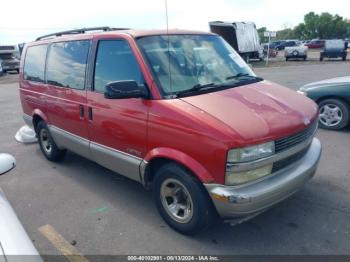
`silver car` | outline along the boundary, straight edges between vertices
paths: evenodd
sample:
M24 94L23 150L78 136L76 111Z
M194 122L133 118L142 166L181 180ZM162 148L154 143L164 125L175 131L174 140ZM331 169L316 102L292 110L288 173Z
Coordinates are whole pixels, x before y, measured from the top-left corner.
M291 59L303 59L304 61L307 59L308 47L304 45L300 42L298 41L294 41L295 45L293 46L286 46L285 49L285 57L286 61L290 60Z

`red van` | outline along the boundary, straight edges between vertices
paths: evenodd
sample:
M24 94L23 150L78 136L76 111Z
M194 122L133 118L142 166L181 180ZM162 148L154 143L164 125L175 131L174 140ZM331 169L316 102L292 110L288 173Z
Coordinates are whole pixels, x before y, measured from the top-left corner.
M67 150L72 151L118 173L143 184L145 188L152 189L155 203L162 217L171 227L184 234L192 234L207 227L217 218L239 222L254 216L293 194L314 175L321 153L321 144L314 136L317 129L318 107L312 100L289 89L257 77L235 51L220 37L211 33L178 30L162 31L116 30L108 28L95 28L91 31L85 29L62 32L42 37L24 47L20 68L20 94L25 122L33 127L37 134L41 151L50 162L62 160Z

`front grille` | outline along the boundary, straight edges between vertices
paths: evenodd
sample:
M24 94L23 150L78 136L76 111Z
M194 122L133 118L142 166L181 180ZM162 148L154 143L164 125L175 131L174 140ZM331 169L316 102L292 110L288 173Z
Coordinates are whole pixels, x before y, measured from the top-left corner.
M15 46L0 46L0 49L1 51L6 50L6 51L9 50L15 50Z
M311 125L302 131L284 138L275 141L275 152L278 153L293 147L308 140L309 138L313 136L316 130L318 125L318 121L316 119ZM307 146L307 147L300 151L288 157L273 163L272 173L276 172L299 160L300 159L305 155L309 148L309 146Z
M19 62L15 61L11 61L7 62L6 61L1 64L4 66L19 66Z
M275 153L278 153L282 151L286 150L299 144L305 141L312 136L317 128L317 124L318 122L317 120L308 127L300 132L275 141Z
M272 173L276 172L299 160L300 159L305 155L309 148L309 146L307 147L301 151L300 151L297 153L286 158L281 160L274 163L273 164Z

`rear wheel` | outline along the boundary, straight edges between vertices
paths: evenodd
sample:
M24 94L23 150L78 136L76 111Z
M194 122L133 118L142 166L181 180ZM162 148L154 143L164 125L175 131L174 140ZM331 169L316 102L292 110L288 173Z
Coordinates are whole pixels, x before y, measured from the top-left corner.
M38 124L36 129L40 148L45 157L49 160L55 162L59 161L63 159L66 153L66 150L62 150L58 148L53 139L45 122L41 120Z
M336 130L338 130L344 128L349 122L349 106L345 103L342 101L338 99L328 99L321 101L319 104L320 110L319 121L320 127L327 129Z
M174 163L170 163L159 168L155 175L153 191L153 197L159 212L162 217L170 227L183 234L189 235L194 234L205 229L213 223L216 216L216 213L208 194L201 183L195 178L183 167Z

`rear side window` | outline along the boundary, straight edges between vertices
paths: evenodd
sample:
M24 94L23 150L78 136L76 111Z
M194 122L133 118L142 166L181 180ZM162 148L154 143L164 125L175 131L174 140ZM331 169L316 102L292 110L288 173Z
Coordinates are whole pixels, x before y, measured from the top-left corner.
M129 45L126 41L122 40L103 40L99 41L96 59L95 67L94 88L95 92L104 92L104 89L108 82L127 80L135 80L138 84L143 84L143 78L136 59Z
M47 83L58 86L63 87L79 89L84 89L86 67L88 55L90 44L90 40L84 40L82 41L73 41L65 42L53 43L50 47L47 63Z
M24 66L24 78L27 80L40 82L44 82L45 80L45 64L47 48L47 45L36 45L38 46L34 46L28 47L26 54Z

